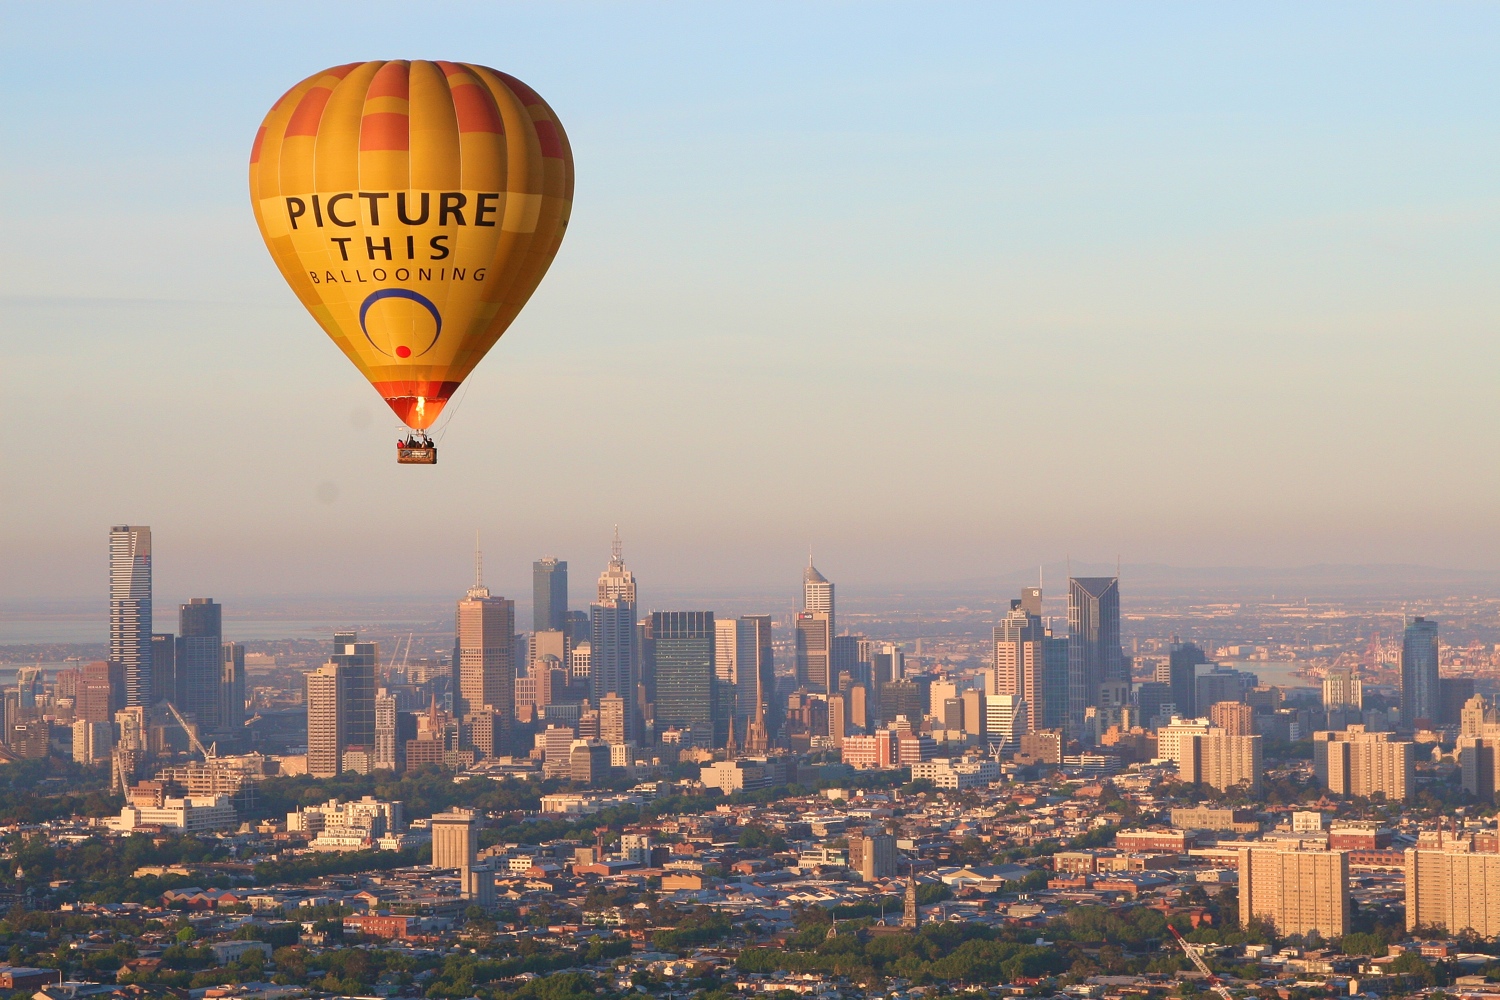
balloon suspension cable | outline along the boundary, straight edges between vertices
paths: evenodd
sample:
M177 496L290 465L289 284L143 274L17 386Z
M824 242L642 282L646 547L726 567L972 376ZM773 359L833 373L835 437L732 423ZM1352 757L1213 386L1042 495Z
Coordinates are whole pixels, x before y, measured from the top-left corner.
M466 396L469 385L466 381L461 387L452 407L445 410L438 427L434 428L435 433L433 437L434 444L440 445L442 440Z

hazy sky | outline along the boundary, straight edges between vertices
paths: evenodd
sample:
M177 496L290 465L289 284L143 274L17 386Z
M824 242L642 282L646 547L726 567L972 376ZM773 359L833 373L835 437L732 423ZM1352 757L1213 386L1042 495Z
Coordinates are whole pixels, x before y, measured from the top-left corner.
M575 582L598 573L616 521L644 588L794 588L808 547L843 588L967 578L1063 559L1219 566L1391 561L1485 569L1500 557L1496 323L1500 315L1500 7L1477 5L1275 4L298 4L92 5L5 3L0 9L0 390L9 416L0 451L0 595L12 608L41 598L103 596L106 531L111 522L154 526L159 601L199 594L444 594L468 583L474 529L483 529L490 582L514 593L544 552L571 560ZM518 75L547 98L570 133L578 183L569 236L531 304L470 380L433 469L394 466L395 418L284 287L255 230L246 193L247 150L263 113L288 86L322 67L365 58L444 58L484 63Z

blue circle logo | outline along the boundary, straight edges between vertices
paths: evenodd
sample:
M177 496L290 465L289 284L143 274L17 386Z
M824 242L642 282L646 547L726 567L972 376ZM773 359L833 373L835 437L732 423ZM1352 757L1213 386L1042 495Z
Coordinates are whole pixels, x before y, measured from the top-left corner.
M416 291L404 288L384 288L371 293L363 302L360 308L359 319L361 329L371 344L384 354L392 356L390 352L375 343L366 326L367 313L374 304L385 299L405 299L423 306L431 315L435 323L435 330L431 341L418 352L405 345L396 347L394 356L404 359L411 357L420 357L429 351L435 344L441 332L442 320L437 307L426 297Z

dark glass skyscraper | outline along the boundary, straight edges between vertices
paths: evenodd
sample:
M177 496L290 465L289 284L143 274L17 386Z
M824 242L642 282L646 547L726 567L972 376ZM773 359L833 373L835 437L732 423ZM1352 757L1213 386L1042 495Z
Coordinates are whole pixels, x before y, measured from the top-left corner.
M1195 699L1196 685L1196 665L1209 662L1204 652L1198 645L1188 642L1176 642L1170 647L1168 663L1172 701L1180 718L1189 719L1198 717Z
M223 666L222 607L210 598L192 598L188 604L180 605L176 663L176 706L197 724L200 740L221 730L223 724L221 690Z
M683 729L691 727L693 744L700 746L712 746L715 732L715 621L713 612L654 612L651 617L651 629L654 640L656 668L656 695L654 718L658 735L667 728Z
M1070 578L1068 596L1069 668L1068 716L1072 734L1082 734L1086 708L1099 704L1099 687L1106 682L1129 681L1120 646L1119 592L1117 578Z
M1067 636L1054 636L1048 633L1043 641L1044 664L1043 669L1043 728L1060 730L1067 728L1069 689L1069 655L1070 643Z
M533 631L566 630L568 619L568 596L567 563L548 556L533 563Z
M343 746L347 748L364 748L373 753L376 744L375 733L375 702L377 686L378 644L357 641L357 632L335 633L333 640L333 651L328 661L342 667L343 688L340 700L342 719Z
M1414 727L1422 722L1429 726L1436 725L1441 715L1439 668L1438 623L1419 616L1405 626L1401 658L1401 717L1403 726Z
M151 529L146 526L116 525L110 530L110 660L122 665L125 680L124 703L128 706L143 706L151 703L152 570L152 548Z

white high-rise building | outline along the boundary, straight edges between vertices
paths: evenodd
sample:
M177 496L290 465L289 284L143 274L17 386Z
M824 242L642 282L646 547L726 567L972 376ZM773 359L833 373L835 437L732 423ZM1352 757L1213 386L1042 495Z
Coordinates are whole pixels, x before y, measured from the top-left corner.
M986 713L985 724L986 739L992 744L998 744L1004 748L1011 749L1019 746L1020 737L1028 732L1027 720L1028 710L1025 698L1012 694L986 695L985 702Z
M123 665L125 685L125 704L131 707L151 704L152 568L151 529L147 526L117 525L110 530L110 659Z
M826 613L830 623L830 632L833 633L835 620L835 603L834 584L825 578L813 565L810 554L808 565L804 573L804 611L810 613Z
M502 597L496 597L483 585L479 557L476 552L476 581L457 606L457 631L459 692L455 702L455 713L461 718L480 713L488 707L495 710L501 731L498 736L502 748L493 751L498 754L508 753L515 709L514 602Z
M727 684L734 690L734 708L735 730L738 740L746 736L749 721L755 714L760 656L760 634L755 621L748 618L730 619L715 619L715 674L720 685Z

